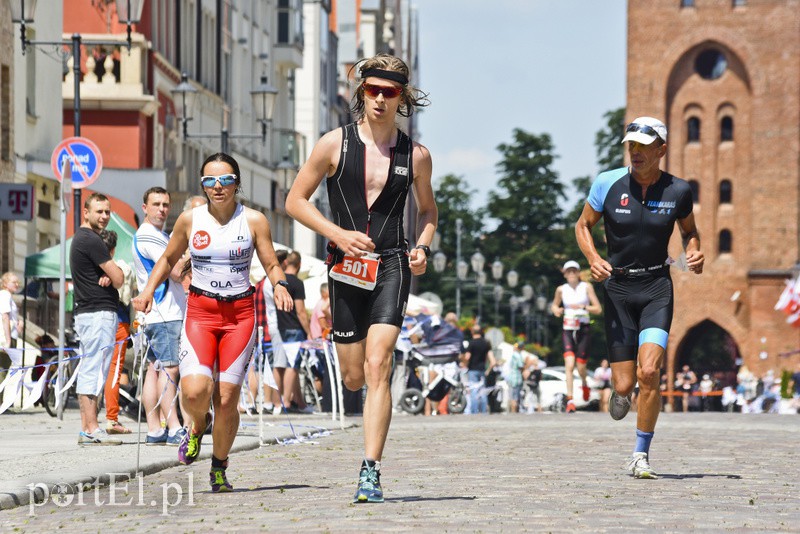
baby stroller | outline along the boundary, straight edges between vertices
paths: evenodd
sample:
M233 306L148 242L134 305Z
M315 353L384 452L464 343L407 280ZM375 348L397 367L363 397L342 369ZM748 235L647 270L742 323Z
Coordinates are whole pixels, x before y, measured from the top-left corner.
M403 355L402 364L404 371L406 389L401 393L399 405L402 410L411 414L418 414L423 411L426 398L435 402L441 401L449 392L448 411L455 414L463 412L466 406L466 398L458 367L458 358L462 351L463 335L456 327L444 322L437 316L419 316L416 325L398 342L398 349ZM421 342L415 343L411 340L421 338Z

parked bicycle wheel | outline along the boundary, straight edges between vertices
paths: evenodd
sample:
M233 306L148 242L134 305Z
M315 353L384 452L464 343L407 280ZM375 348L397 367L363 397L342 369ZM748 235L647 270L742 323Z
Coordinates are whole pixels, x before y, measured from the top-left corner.
M57 417L56 399L57 381L57 373L58 367L57 362L50 367L50 373L42 393L43 404L48 414L53 417ZM61 382L62 385L68 383L74 369L72 362L68 362L63 366L65 374ZM73 387L63 392L61 401L66 405L70 391Z

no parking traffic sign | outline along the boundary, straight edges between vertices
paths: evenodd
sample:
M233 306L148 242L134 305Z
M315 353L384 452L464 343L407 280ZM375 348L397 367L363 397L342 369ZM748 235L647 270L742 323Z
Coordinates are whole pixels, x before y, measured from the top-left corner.
M62 182L62 169L65 162L71 162L72 188L84 188L92 184L98 179L102 169L102 156L98 147L89 139L82 137L69 137L58 144L51 157L51 167L57 179Z

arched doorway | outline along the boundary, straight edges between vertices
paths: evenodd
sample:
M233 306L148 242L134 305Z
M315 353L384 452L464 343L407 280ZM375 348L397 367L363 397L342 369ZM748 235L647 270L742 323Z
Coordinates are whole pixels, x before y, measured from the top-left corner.
M678 347L675 360L675 370L676 374L686 363L697 374L698 378L707 373L717 380L721 387L736 385L736 374L741 357L738 345L728 332L713 321L708 319L699 323L688 331Z

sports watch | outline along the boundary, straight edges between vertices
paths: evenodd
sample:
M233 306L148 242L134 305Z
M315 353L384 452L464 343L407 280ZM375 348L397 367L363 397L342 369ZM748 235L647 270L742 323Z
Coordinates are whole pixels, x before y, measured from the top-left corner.
M288 290L290 286L289 287L289 283L285 280L279 280L276 284L277 287L278 285L282 286Z
M421 249L425 254L427 259L431 258L431 250L429 246L425 245L418 245L413 248L417 249Z

